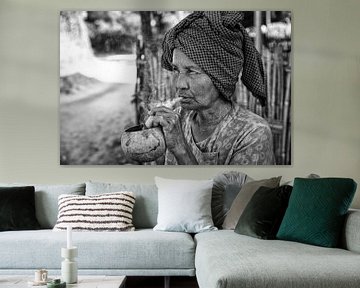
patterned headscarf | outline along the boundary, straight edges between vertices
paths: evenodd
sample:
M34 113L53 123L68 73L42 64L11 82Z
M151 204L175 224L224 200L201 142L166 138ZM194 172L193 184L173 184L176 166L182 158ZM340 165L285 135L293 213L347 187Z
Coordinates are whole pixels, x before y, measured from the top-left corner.
M176 48L182 51L208 75L215 86L224 97L230 100L233 95L239 75L242 68L242 74L241 79L245 86L251 91L253 95L259 99L263 106L266 101L266 84L265 75L261 58L252 41L241 23L244 17L243 13L238 11L201 11L197 12L193 12L166 33L162 45L163 50L162 61L162 66L169 71L173 70L172 65L173 50Z

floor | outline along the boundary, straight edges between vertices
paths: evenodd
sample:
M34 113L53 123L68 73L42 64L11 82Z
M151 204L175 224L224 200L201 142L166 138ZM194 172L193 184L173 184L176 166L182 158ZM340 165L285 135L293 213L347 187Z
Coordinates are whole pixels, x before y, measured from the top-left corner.
M126 282L126 288L133 288L137 287L146 288L163 288L164 286L164 277L134 277L128 276ZM170 278L170 287L173 288L196 288L200 287L198 285L195 277L175 277L175 276Z

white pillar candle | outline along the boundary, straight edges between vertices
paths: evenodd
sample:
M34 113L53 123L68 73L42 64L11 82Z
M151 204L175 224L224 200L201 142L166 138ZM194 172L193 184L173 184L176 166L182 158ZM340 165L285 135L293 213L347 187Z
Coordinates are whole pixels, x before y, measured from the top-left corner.
M68 249L72 248L72 226L68 225L70 226L67 226L67 247Z

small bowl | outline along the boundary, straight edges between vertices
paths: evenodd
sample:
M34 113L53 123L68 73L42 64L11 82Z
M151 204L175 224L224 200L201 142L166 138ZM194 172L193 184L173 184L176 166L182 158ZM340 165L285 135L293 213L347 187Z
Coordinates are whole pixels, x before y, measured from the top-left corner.
M135 161L142 162L150 162L155 160L164 154L166 150L166 146L163 133L160 127L146 128L142 125L138 125L129 128L124 131L121 136L121 146L127 158Z
M65 282L61 282L61 280L59 279L55 279L52 281L47 283L47 288L66 288L66 284Z

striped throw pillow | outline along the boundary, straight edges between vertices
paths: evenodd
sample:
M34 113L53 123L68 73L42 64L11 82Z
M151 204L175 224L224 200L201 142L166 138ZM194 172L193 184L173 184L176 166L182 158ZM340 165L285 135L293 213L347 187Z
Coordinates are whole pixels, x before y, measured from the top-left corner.
M59 196L58 201L58 217L57 222L54 228L55 231L66 230L68 225L72 226L73 231L133 231L134 227L132 221L132 213L135 202L135 197L133 192L116 192L114 193L107 193L99 195L86 196L70 195L64 194Z

